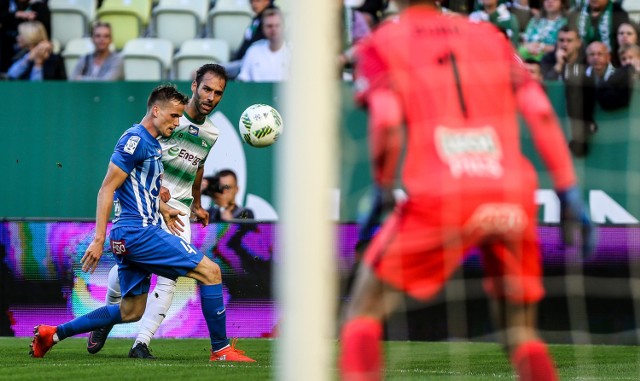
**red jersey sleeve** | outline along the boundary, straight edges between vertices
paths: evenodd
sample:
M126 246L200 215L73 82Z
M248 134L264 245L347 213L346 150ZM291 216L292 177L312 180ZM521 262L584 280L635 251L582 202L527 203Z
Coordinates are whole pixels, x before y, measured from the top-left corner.
M373 38L366 38L357 45L355 53L356 61L354 74L355 82L355 103L362 107L367 107L369 102L368 98L375 89L386 88L390 87L389 71L387 66L380 54L377 51Z
M550 172L556 190L563 190L574 185L577 181L573 164L563 132L555 112L548 98L541 85L532 78L521 60L514 52L511 71L518 109L524 118L532 136L535 147Z

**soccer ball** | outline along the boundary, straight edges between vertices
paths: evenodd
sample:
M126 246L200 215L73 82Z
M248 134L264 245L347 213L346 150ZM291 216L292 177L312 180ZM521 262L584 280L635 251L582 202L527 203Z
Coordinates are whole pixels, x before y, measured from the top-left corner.
M271 106L264 104L254 104L245 109L240 118L239 123L239 132L244 142L254 147L266 147L271 145L276 142L283 131L283 126L282 119L278 111Z

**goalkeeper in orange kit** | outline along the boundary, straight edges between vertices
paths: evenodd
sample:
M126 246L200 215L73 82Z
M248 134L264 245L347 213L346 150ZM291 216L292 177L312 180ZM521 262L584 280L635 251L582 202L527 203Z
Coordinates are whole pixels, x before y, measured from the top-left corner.
M471 23L465 18L440 14L434 0L408 0L409 7L401 12L398 20L385 23L356 48L356 102L368 109L372 166L379 203L388 203L401 153L405 152L401 179L408 196L407 200L396 207L366 250L356 279L341 336L340 370L344 380L377 380L381 378L382 358L379 342L382 336L382 322L395 307L393 294L403 293L425 301L438 293L472 247L480 248L485 273L484 288L491 297L497 326L503 333L503 343L521 380L556 380L557 376L554 364L535 328L536 306L545 293L541 281L541 259L536 228L537 207L533 201L538 179L535 170L520 150L518 112L524 117L531 131L535 146L549 169L561 203L563 227L582 226L584 251L588 252L592 246L591 224L583 207L571 158L556 116L540 84L532 79L503 34L489 23Z

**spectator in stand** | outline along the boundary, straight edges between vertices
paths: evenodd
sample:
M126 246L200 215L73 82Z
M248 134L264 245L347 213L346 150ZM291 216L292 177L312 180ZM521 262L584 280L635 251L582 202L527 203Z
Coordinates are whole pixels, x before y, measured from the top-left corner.
M604 110L611 111L628 107L630 104L634 85L634 81L638 79L638 73L640 73L640 46L632 44L630 45L622 45L618 53L618 57L620 58L621 66L614 71L607 79L604 83L598 86L596 92L597 101Z
M519 27L519 32L522 33L524 32L526 27L532 18L539 15L539 11L531 8L528 0L512 0L507 2L507 6L512 15L515 16L518 21Z
M21 49L7 73L8 79L15 79L36 81L47 80L66 80L66 74L63 60L61 56L53 52L53 47L51 42L49 41L47 33L42 23L38 21L28 21L18 25L18 44Z
M518 46L520 40L519 33L520 27L517 18L511 14L509 10L505 4L499 4L499 0L480 0L481 9L473 12L469 15L470 20L477 22L484 21L490 22L505 32L511 41L514 47Z
M44 25L47 35L51 36L51 20L50 11L46 1L40 0L0 0L0 72L6 72L16 55L20 50L17 46L18 25L26 21L39 21Z
M253 82L276 82L286 80L289 74L290 54L290 50L288 45L285 40L283 15L278 8L268 9L263 12L263 29L266 39L254 43L248 50L243 60L241 69L237 79L242 81Z
M612 0L588 0L583 7L572 12L569 17L569 24L577 29L580 36L583 41L585 47L594 41L600 41L604 43L610 52L617 52L619 48L618 40L616 34L620 25L629 22L629 16L619 3Z
M566 25L559 29L555 50L544 54L541 60L541 65L543 76L545 80L564 80L568 73L578 71L583 72L586 68L586 59L582 47L582 41L577 31Z
M618 55L620 59L623 68L624 67L630 65L634 67L635 71L634 77L636 80L640 71L640 46L636 45L627 45L620 48Z
M228 75L228 78L232 79L236 78L239 73L242 63L242 61L247 51L252 44L258 41L266 38L263 31L262 24L262 16L265 9L275 8L272 0L250 0L250 5L252 10L255 14L251 22L245 31L241 45L233 55L230 62L224 65Z
M94 52L87 54L79 59L69 80L82 81L112 81L124 79L124 73L122 56L119 53L110 51L110 46L112 43L112 29L109 23L97 21L93 24L92 31L92 41L95 47Z
M597 132L597 125L594 118L594 111L597 101L602 99L602 89L606 87L615 87L615 91L621 90L619 85L611 83L607 84L616 70L611 63L609 51L605 43L598 41L594 41L588 45L586 52L588 66L584 72L573 70L565 76L567 109L571 127L571 134L570 149L576 157L584 157L589 153L591 137ZM617 108L625 102L619 98L618 99L604 100L605 108L612 109ZM628 96L621 95L621 98L628 98Z
M593 78L596 87L602 84L616 71L611 62L611 56L608 48L605 43L598 41L594 41L588 45L587 50L586 48L588 66L586 70L586 76Z
M531 58L524 60L524 64L528 71L534 79L542 84L543 82L543 78L542 73L541 66L539 61Z
M528 24L523 35L522 43L519 49L519 53L523 59L531 58L540 60L544 54L553 51L557 40L558 31L568 22L564 14L567 7L566 0L544 0L543 4L543 8L539 16L531 19Z
M595 88L590 77L586 75L587 65L585 55L582 46L582 41L577 31L566 24L560 29L555 51L544 54L541 63L544 79L554 81L561 81L565 83L565 94L567 113L569 119L572 139L569 144L573 155L580 157L584 156L588 153L590 137L597 131L597 126L593 118L593 109L595 105Z
M619 67L623 65L619 52L622 47L634 45L638 46L639 39L638 38L638 29L635 23L631 22L623 23L618 27L616 36L617 38L617 42L619 47L617 51L612 52L612 61L615 67Z

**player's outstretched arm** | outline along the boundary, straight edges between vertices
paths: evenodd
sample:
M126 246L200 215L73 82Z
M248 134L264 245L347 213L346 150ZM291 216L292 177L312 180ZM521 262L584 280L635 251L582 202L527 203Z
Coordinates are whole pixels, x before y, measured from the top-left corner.
M582 236L581 249L583 257L588 257L595 247L596 233L583 202L581 193L578 187L573 164L567 145L556 115L545 93L539 84L532 80L523 82L517 89L516 94L519 108L530 130L537 150L550 171L561 206L560 222L564 244L571 245L575 244L573 238L576 231Z
M192 193L193 201L191 209L196 218L203 226L207 226L209 222L209 212L201 207L201 187L204 170L204 167L199 167L196 174L192 188Z
M369 124L369 136L371 160L373 167L373 172L374 180L378 187L384 191L392 189L395 181L397 169L401 154L404 141L404 132L402 128L403 116L402 111L402 107L397 95L391 89L378 89L371 92L368 98Z
M108 169L98 194L97 200L96 221L96 231L95 236L81 260L83 272L94 272L103 253L103 248L106 237L106 227L111 213L114 195L115 191L122 185L129 175L110 161Z

